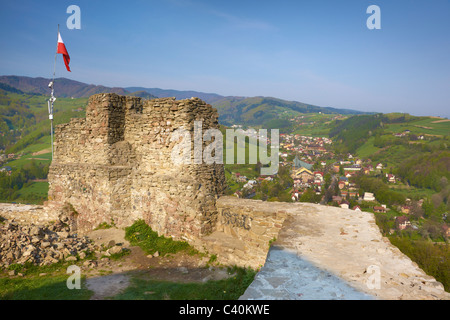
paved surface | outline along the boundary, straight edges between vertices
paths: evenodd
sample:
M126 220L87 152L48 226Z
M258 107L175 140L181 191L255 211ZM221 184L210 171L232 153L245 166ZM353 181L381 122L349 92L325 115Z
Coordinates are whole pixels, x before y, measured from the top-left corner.
M370 295L358 291L341 279L326 271L315 266L306 260L287 250L276 247L272 247L269 252L266 263L257 275L254 281L244 294L240 299L245 300L337 300L361 300L374 299Z
M240 299L300 299L317 300L328 299L346 299L350 300L371 299L393 300L450 299L450 294L444 291L443 285L428 275L398 249L382 236L375 222L373 213L357 212L352 210L311 204L300 205L297 212L286 219L274 245L269 251L266 262L244 294Z

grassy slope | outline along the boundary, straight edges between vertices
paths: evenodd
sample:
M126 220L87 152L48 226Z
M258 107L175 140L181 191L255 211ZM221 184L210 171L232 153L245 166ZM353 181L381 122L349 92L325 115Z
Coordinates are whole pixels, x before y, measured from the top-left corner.
M409 129L411 133L417 136L424 135L426 140L411 141L410 143L421 144L429 144L433 146L438 146L439 143L448 141L448 137L450 134L450 121L440 121L444 119L439 119L431 117L422 117L418 118L414 118L407 122L403 123L392 123L384 125L384 136L391 138L396 133L402 133ZM386 156L383 161L394 164L398 164L398 161L404 159L408 154L406 146L389 146L390 151L386 152ZM359 157L366 158L378 153L378 154L383 152L382 148L374 147L374 142L375 138L372 136L361 146L357 149L356 153Z
M13 107L16 105L27 106L27 110L35 116L36 124L26 128L20 128L11 121L12 129L20 130L24 133L21 140L13 146L6 150L7 153L12 153L21 154L20 158L11 161L4 165L10 166L14 171L19 170L33 159L39 164L49 165L51 161L51 149L50 122L48 118L47 101L48 97L39 95L35 95L21 94L8 92L0 97L0 117L2 108ZM81 117L85 117L85 109L88 98L82 98L75 99L67 98L58 98L54 107L54 125L69 122L71 118ZM40 203L43 201L37 198L45 198L48 192L48 183L43 181L35 182L30 181L25 187L20 190L20 195L16 202L33 203ZM34 194L34 200L30 198L30 194ZM36 139L32 137L41 137Z

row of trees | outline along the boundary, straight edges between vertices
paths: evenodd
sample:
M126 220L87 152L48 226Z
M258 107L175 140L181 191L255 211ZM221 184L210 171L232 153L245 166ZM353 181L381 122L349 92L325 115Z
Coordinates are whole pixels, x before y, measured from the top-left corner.
M448 182L450 179L450 150L438 150L431 153L417 153L403 162L398 168L396 172L403 180L408 182L411 185L421 188L428 188L438 192L448 187Z

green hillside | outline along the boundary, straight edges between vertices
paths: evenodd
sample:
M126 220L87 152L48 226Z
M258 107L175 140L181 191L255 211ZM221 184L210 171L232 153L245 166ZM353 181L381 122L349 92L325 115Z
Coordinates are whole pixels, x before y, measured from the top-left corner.
M390 186L393 190L401 192L411 198L424 198L432 200L436 212L450 210L450 156L450 120L432 117L417 117L406 114L386 114L354 116L342 121L337 120L329 135L334 139L337 152L342 154L351 153L362 159L370 159L374 165L381 162L384 167L384 172L395 174L401 182ZM440 206L444 207L440 210L436 210Z
M21 94L0 90L0 149L4 149L8 153L17 153L27 146L36 142L39 138L50 134L50 122L48 118L48 108L47 104L48 96L28 94ZM67 98L57 98L54 108L54 112L55 116L54 121L55 125L63 123L69 122L71 118L84 117L85 113L85 108L88 98L82 98L75 99Z
M294 101L288 101L280 99L268 97L254 97L250 98L228 97L222 99L214 102L213 105L218 111L220 116L220 122L225 125L232 125L237 124L246 126L270 128L276 125L280 128L285 129L288 124L286 121L287 119L305 114L319 113L328 114L347 114L351 115L356 114L361 114L362 112L352 110L338 109L327 107L321 107Z
M5 172L0 172L0 201L7 202L41 203L47 198L48 184L46 180L51 157L50 121L48 117L47 96L36 94L26 94L3 85L0 91L0 168L6 166L12 169L11 176ZM88 98L57 98L54 107L54 124L56 125L69 122L71 118L84 117ZM8 154L14 158L8 158Z

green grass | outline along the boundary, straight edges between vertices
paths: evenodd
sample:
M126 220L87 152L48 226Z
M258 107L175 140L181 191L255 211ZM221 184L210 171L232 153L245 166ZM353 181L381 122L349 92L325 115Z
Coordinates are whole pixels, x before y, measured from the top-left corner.
M5 107L5 112L0 112L0 124L2 119L7 122L11 130L20 130L21 138L18 142L11 137L7 137L5 141L8 153L35 152L50 147L50 122L48 118L47 102L48 96L9 93L0 96L0 107ZM56 125L69 122L71 118L85 117L85 109L88 99L84 98L73 99L67 98L59 98L55 104L54 117L54 125ZM33 146L39 144L38 139L44 136L45 138L41 143L49 145ZM11 110L16 110L20 116L11 116ZM31 149L26 149L31 146Z
M131 285L122 293L109 299L117 300L161 300L165 299L178 300L236 300L243 294L256 275L256 270L235 267L227 269L231 278L217 281L210 281L203 283L183 283L142 279L137 272L131 276ZM81 275L81 289L67 289L67 281L70 275L66 273L67 267L73 263L59 262L48 266L36 266L31 264L23 265L18 264L12 265L4 272L0 274L0 300L87 300L92 296L93 292L87 289L85 276ZM150 245L162 253L185 251L192 252L185 244L161 237L155 237L150 228L144 228L141 223L135 223L128 233L133 230L132 236L142 236L138 244ZM9 270L14 270L23 274L22 277L10 277L5 273ZM126 253L118 255L117 259L121 259ZM214 262L216 257L212 255L210 263ZM94 258L91 253L85 260ZM153 241L148 241L149 236Z
M5 98L6 99L11 101L11 104L15 103L20 102L28 106L31 111L37 113L43 113L48 114L48 108L47 101L50 96L50 91L48 96L46 95L36 95L20 94L8 92ZM89 98L74 98L76 99L57 97L57 100L54 104L55 109L58 111L71 111L72 109L85 108L87 104Z
M13 170L13 171L21 169L24 165L28 164L31 160L30 158L34 158L32 156L28 155L20 158L7 163L6 165L10 166ZM36 163L40 165L41 164L48 164L51 162L47 155L38 155L40 156L36 156L36 158L42 159L46 158L46 160L36 160Z
M42 137L34 143L24 148L21 152L25 155L30 155L33 153L46 149L50 149L51 147L51 139L50 135ZM40 154L39 156L35 156L40 158L41 156ZM50 133L50 128L49 131Z
M19 192L19 197L14 201L17 202L23 202L37 204L41 204L47 199L49 186L48 182L32 182L29 186L22 188Z
M375 139L374 137L370 137L362 146L357 149L356 153L359 157L363 158L367 158L369 157L380 149L374 146L373 144Z
M305 117L301 121L307 124L300 125L296 124L294 125L295 129L291 134L298 134L307 136L318 137L328 137L331 129L331 119L336 115L332 114L324 114L312 113L310 114L301 114ZM310 124L310 122L314 122L314 124Z
M411 187L413 186L410 187L406 185L389 185L389 189L394 190L397 192L405 194L408 198L415 199L419 199L430 198L433 194L437 193L434 190L430 189Z
M391 145L386 149L376 154L372 154L370 157L373 161L380 162L389 167L396 167L406 159L411 156L416 152L407 146L403 145Z
M115 300L237 300L245 291L252 282L257 273L251 269L235 268L231 268L227 271L233 276L225 280L213 281L209 281L205 283L178 283L165 281L147 280L137 277L132 279L131 285L122 293L111 298Z
M318 137L327 137L329 133L330 129L321 127L320 125L316 126L304 126L299 128L295 130L292 134L298 134L307 136Z
M35 143L34 143L25 147L24 149L20 151L24 155L18 159L9 162L6 164L14 169L20 169L26 164L34 158L35 158L37 163L50 164L51 160L51 139L50 135L39 138ZM36 155L31 154L48 149L50 152L42 154Z
M73 289L71 290L67 288L67 279L71 276L66 273L67 267L73 263L66 262L59 262L48 266L39 266L28 264L24 266L18 264L10 265L9 270L15 270L23 274L23 277L16 277L12 278L4 274L0 275L0 300L85 300L90 298L93 293L85 287L85 278L81 274L81 289ZM44 273L47 275L42 275Z
M69 276L70 275L60 275L56 276L36 276L32 278L15 278L11 279L5 278L0 278L0 300L88 300L93 293L85 288L84 284L84 278L81 279L81 289L68 289L66 282Z
M131 226L126 228L125 239L129 241L131 245L138 246L148 254L153 254L156 252L163 256L169 253L185 252L191 255L198 254L200 253L185 241L174 241L173 239L160 236L154 231L142 220L138 220Z
M437 123L435 122L443 119L432 118L428 117L420 117L419 119L410 121L405 123L397 123L387 124L385 131L393 133L400 133L406 130L410 130L414 134L418 135L422 134L435 135L442 136L449 135L450 131L450 122L441 122Z

